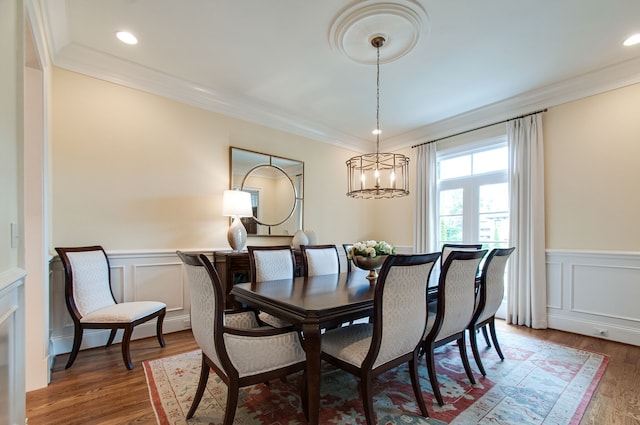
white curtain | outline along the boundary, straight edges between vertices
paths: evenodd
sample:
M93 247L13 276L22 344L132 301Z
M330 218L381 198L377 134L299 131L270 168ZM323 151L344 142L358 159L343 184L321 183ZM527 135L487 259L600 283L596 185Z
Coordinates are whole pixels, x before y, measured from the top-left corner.
M436 175L436 147L434 142L417 146L416 175L417 182L416 187L416 196L414 220L415 237L414 244L414 252L419 253L434 252L439 250L436 247L437 236L436 215L437 199L436 186L437 182Z
M541 329L547 327L546 297L545 236L544 197L544 168L542 122L541 112L520 119L509 121L507 125L507 133L509 148L509 173L511 197L510 202L510 245L516 247L511 259L507 307L507 322Z

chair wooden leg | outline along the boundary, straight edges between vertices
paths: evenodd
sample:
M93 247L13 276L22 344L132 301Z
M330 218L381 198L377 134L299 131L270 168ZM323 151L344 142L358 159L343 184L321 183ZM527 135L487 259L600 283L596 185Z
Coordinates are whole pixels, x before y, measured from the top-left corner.
M434 395L439 405L443 407L444 403L440 390L435 369L434 353L434 349L433 345L427 344L424 349L424 351L426 354L426 364L431 385Z
M205 356L206 355L202 354L201 371L199 381L195 395L191 406L186 416L186 420L192 418L194 414L198 407L204 393L208 381L210 370L209 366L205 360Z
M130 345L130 341L133 331L133 326L128 326L124 328L124 333L122 341L122 357L125 364L128 370L132 370L134 367L131 361L130 356L130 351L129 349Z
M493 318L489 324L489 326L491 335L494 345L495 348L501 360L504 360L504 356L499 345L497 338L494 319Z
M228 382L228 386L227 403L223 423L225 425L232 425L234 419L238 401L239 395L239 387L237 381L232 379Z
M461 337L457 341L459 348L461 358L464 368L469 379L472 384L476 384L475 379L470 367L466 350L465 333L463 332Z
M68 369L74 362L78 354L81 345L83 334L83 330L79 323L74 322L74 338L71 352L67 363L64 369Z
M373 407L372 390L372 380L371 376L365 374L361 379L360 384L361 390L361 394L365 415L367 425L376 425L376 417L375 412Z
M482 375L486 377L486 373L482 363L478 348L476 335L476 331L472 326L469 330L469 337L473 355L478 368Z
M413 358L409 363L409 370L414 394L422 416L425 417L429 417L428 411L423 397L419 381L419 377L417 365L418 359L417 352L414 352Z
M161 347L165 347L166 345L163 336L163 323L166 312L165 314L164 312L158 316L156 330L157 338Z
M487 325L483 326L482 327L481 329L486 343L487 347L491 347L491 345L487 331L486 326Z
M105 347L106 348L110 347L114 340L117 333L118 328L114 328L110 330L110 335L106 344Z

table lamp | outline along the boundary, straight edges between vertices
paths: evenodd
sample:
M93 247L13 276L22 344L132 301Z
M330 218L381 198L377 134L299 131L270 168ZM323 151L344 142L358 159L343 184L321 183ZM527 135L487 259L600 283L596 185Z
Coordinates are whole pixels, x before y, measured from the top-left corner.
M233 251L239 251L244 248L247 238L247 231L239 217L249 217L253 216L251 197L250 193L237 190L226 190L223 195L222 212L223 215L233 217L233 219L227 233L227 239Z

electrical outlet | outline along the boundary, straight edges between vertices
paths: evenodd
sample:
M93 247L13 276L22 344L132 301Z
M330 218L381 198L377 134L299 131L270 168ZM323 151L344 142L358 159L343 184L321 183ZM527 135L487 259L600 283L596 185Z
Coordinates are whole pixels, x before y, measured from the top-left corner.
M593 331L593 335L604 337L608 336L608 332L606 329L598 328L594 328Z

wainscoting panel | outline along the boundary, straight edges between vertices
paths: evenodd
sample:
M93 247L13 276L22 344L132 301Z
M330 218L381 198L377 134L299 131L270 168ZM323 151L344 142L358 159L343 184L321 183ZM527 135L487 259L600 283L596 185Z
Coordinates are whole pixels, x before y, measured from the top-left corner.
M137 300L155 300L163 302L167 305L167 311L175 311L184 310L184 293L185 289L182 274L182 263L174 263L148 264L134 264L132 286L135 292L133 298Z
M21 372L25 370L25 334L25 283L26 271L16 268L0 273L0 424L23 424L26 412L25 399L24 395L26 386L25 375Z
M640 345L640 309L637 304L640 297L640 253L612 252L599 252L548 250L546 255L547 271L547 307L549 327L566 331L603 338L636 345Z
M165 333L175 332L190 328L190 305L189 290L182 264L174 250L169 251L155 251L107 252L110 261L112 290L117 301L134 301L151 300L164 302L167 306L167 314L164 321L163 329ZM67 310L64 297L64 271L61 262L57 256L50 261L50 338L51 356L70 352L73 341L73 322ZM81 349L104 346L110 332L101 330L85 330ZM153 321L136 326L132 339L137 339L155 336L156 322ZM121 342L122 332L119 332L115 342ZM212 251L206 251L207 255L212 259ZM154 339L150 343L155 344L158 342Z

